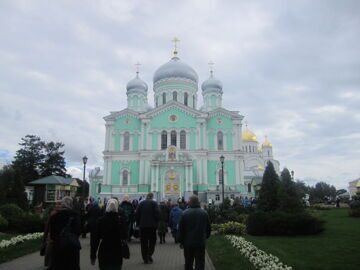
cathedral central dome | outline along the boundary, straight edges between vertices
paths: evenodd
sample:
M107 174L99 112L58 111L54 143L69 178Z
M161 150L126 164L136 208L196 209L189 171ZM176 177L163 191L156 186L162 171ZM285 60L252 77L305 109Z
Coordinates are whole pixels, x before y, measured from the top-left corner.
M174 56L170 61L160 66L154 74L153 80L154 84L158 81L163 79L172 78L182 78L191 80L196 83L198 83L198 76L195 70L188 65L180 61L180 59L176 56Z

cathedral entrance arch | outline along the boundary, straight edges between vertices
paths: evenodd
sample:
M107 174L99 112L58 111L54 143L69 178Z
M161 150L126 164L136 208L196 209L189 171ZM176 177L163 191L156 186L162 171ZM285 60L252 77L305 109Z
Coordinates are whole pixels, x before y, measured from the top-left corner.
M177 201L177 200L180 196L180 185L179 174L174 169L170 169L165 173L164 186L164 196L166 199L170 199L173 201Z

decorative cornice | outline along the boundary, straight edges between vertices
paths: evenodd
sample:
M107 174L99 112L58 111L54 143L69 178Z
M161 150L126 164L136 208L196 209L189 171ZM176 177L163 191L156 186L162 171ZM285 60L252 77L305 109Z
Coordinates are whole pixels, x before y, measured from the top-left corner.
M123 116L128 116L133 117L137 119L139 119L139 115L141 115L137 112L128 108L123 109L125 110L110 112L110 115L103 117L103 118L106 122L111 121L115 121L118 117Z

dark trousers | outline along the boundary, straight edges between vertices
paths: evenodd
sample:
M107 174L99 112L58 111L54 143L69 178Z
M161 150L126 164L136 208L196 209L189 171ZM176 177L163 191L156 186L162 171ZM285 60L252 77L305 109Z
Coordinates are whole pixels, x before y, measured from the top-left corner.
M157 241L156 234L156 228L140 228L141 249L142 257L144 261L144 262L148 262L150 257L153 255L155 249L156 239Z
M204 270L205 268L205 247L184 247L185 266L185 270L193 270L193 265L195 259L195 270Z

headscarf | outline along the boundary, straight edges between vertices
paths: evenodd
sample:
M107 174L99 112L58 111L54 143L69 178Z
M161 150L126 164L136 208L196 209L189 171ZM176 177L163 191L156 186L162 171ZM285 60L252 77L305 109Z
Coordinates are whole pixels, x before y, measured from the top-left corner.
M118 211L119 204L117 200L113 199L109 199L107 202L106 208L106 212L109 213L109 212L113 212L117 213Z
M73 200L70 196L66 196L62 198L61 204L61 208L69 209L73 209Z

